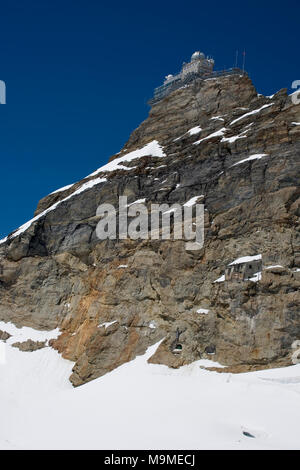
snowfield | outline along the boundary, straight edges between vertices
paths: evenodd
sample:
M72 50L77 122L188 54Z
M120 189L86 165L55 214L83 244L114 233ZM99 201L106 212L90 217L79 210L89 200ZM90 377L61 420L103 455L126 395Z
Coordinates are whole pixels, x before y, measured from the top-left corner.
M63 359L51 347L33 352L22 352L8 344L1 343L5 347L6 359L4 364L0 364L0 411L1 415L0 436L0 449L7 449L300 449L299 425L300 419L300 365L280 369L240 374L218 373L205 370L199 366L217 365L211 361L201 360L176 370L159 365L148 364L147 360L154 352L158 345L150 347L146 354L102 377L74 390L68 380L73 363ZM248 437L244 432L255 437Z

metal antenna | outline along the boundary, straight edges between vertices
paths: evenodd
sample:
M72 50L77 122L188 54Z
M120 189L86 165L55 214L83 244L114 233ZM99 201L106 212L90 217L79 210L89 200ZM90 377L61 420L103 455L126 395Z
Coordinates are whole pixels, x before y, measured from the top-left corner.
M245 64L246 52L244 49L243 54L243 73L245 70Z

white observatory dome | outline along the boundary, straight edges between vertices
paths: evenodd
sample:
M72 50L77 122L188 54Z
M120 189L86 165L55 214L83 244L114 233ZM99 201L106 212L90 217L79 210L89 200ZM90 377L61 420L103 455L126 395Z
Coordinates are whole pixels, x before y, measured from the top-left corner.
M196 60L200 58L205 58L205 56L202 52L198 51L196 51L192 54L191 58L192 62L194 60Z
M191 57L191 59L192 61L198 59L200 55L200 51L197 51L193 53Z

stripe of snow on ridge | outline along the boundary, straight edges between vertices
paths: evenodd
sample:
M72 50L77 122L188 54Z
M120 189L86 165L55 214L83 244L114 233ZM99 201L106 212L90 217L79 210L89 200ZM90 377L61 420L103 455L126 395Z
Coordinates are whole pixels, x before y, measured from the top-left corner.
M200 133L202 130L203 129L198 126L191 128L188 132L189 135L194 135Z
M262 255L261 254L257 255L251 256L246 256L238 258L228 265L230 266L232 265L239 264L252 261L258 260L262 259Z
M94 176L101 172L109 172L114 171L120 169L125 170L129 170L133 169L119 164L123 162L129 162L138 158L146 156L159 157L165 157L166 155L157 140L153 140L153 141L147 144L141 148L128 153L121 157L115 159L103 166L99 168L94 172L87 177Z
M222 142L226 142L233 143L237 140L242 138L246 138L248 136L242 135L235 135L237 136L233 136L228 138L223 137L221 141Z
M260 108L247 113L236 119L229 124L232 125L241 120L251 115L256 114L263 110L264 109L269 107L273 105L275 103L270 103L272 104L268 104L264 105Z
M292 125L299 126L300 126L300 122L292 122Z
M219 137L223 137L226 130L226 128L223 128L213 133L208 136L197 141L192 144L194 145L198 145L203 141L208 140L214 137L221 136Z
M68 200L84 191L91 188L96 185L101 183L107 181L106 178L96 178L85 183L70 195L63 199L57 202L24 224L20 227L10 236L4 238L4 239L0 240L0 244L2 244L8 240L8 239L12 239L18 236L22 233L26 231L33 223L41 218L58 207L62 203Z
M281 265L270 265L272 266L268 266L264 268L266 270L276 268L283 268L283 266Z
M257 282L261 280L262 275L261 271L258 272L253 275L254 276L247 279L245 279L253 282Z
M225 280L225 275L220 276L216 281L215 279L214 283L224 282Z
M256 159L260 159L264 157L270 155L268 154L253 154L255 155L251 155L251 156L244 159L232 165L233 166L235 166L243 163L247 161L255 160Z
M197 200L200 198L204 198L204 195L198 195L200 196L196 196L187 201L185 204L182 205L185 207L190 207L194 205L195 203L196 205Z
M202 314L207 314L209 313L209 309L199 308L197 311L197 313Z
M98 328L103 327L105 327L105 329L109 327L111 325L117 322L116 319L115 321L109 322L105 322L101 324L98 325Z
M144 199L139 199L129 204L127 204L127 207L129 207L136 204L142 204L146 202L146 201L145 197Z
M215 117L211 117L210 120L220 120L224 121L224 119L220 116L213 116Z
M68 185L64 187L58 189L54 191L49 194L50 195L60 192L64 191L72 187L73 186L75 185L73 184L69 184L71 185Z
M163 214L174 213L176 212L177 208L173 208L173 209L168 210L164 212L163 213Z
M226 142L233 143L237 140L243 138L247 138L247 135L243 135L247 133L249 129L247 128L250 127L253 125L253 122L246 126L245 127L246 130L245 130L239 134L231 137L223 137L221 141L222 142Z
M175 142L181 139L188 134L191 136L199 133L202 131L202 127L201 129L199 126L195 126L197 127L194 127L189 130L184 134L179 137L177 137L177 138L172 141Z

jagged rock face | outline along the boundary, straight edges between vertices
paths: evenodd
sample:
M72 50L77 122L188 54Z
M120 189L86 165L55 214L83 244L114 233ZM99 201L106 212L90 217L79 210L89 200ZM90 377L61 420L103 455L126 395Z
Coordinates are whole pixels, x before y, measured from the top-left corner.
M143 353L149 346L163 339L150 361L176 367L201 358L213 359L235 371L291 364L292 343L300 339L299 292L300 276L299 195L300 109L283 90L271 98L258 95L249 78L236 75L203 81L198 79L191 85L176 91L153 107L148 118L132 135L120 154L112 157L111 162L155 140L162 146L165 154L163 158L148 155L122 164L128 168L93 175L65 190L49 195L40 202L36 211L37 219L25 230L0 245L0 320L41 329L61 328L62 335L49 343L66 357L75 361L71 382L76 386L100 376ZM98 240L94 231L99 219L96 215L97 207L104 202L118 205L118 196L127 195L129 203L143 198L148 203L183 203L196 196L204 195L200 202L205 204L205 243L200 251L187 251L183 240ZM224 274L226 266L238 257L261 254L264 268L260 280L214 282ZM99 177L107 178L80 193L83 184L92 182ZM179 330L182 350L173 353L175 338Z

